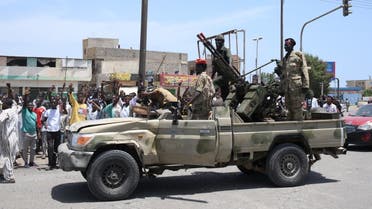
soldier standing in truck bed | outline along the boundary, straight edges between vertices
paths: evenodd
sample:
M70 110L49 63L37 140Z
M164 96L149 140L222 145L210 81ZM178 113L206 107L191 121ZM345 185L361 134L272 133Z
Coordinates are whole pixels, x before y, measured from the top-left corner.
M288 37L285 41L285 46L286 54L283 60L284 65L279 67L274 71L281 77L281 89L285 94L285 101L288 112L287 116L288 120L294 120L303 121L303 116L302 103L305 98L305 94L309 88L309 77L308 70L305 57L301 52L292 50L296 43L294 39Z
M214 80L215 87L220 89L221 91L221 97L225 100L229 93L229 81L224 79L221 74L216 76L216 74L218 71L218 66L215 61L215 59L217 58L213 57L212 64L213 69L212 76L211 76ZM224 41L225 43L224 36L222 35L218 35L215 39L216 49L218 53L222 55L223 59L229 64L230 64L230 60L231 56L230 50L224 46Z

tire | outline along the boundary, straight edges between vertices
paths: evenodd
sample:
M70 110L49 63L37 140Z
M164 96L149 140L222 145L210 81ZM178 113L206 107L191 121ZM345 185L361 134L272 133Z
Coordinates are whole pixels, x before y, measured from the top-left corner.
M128 198L133 192L136 188L138 184L139 180L139 169L137 163L133 157L126 152L119 150L110 150L112 151L105 152L99 155L94 161L89 168L87 178L88 186L90 191L97 199L102 200L119 200Z
M305 152L298 146L294 144L286 143L276 146L270 153L267 159L266 166L266 173L270 180L277 186L284 187L297 186L302 184L307 176L309 171L309 164L307 156Z

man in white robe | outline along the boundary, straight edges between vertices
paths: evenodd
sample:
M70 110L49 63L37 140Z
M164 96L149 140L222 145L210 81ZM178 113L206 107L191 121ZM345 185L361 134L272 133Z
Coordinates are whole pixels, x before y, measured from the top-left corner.
M0 183L15 183L15 179L13 171L13 164L15 160L16 154L19 150L17 145L18 137L17 131L18 115L17 106L11 98L3 98L3 110L0 114L0 126L1 130L0 147L0 170L2 175L2 179L0 179Z

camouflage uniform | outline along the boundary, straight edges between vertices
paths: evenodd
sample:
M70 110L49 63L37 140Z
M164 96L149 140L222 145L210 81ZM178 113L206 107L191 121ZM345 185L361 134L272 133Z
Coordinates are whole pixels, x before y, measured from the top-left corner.
M211 101L215 92L215 90L212 79L205 73L207 72L202 72L198 77L194 86L196 91L200 92L200 95L193 101L192 106L192 114L191 119L208 119L209 113L211 110Z
M215 88L220 88L221 90L221 97L225 100L229 93L229 80L222 76L224 74L219 71L224 70L221 66L219 66L216 61L217 58L213 57L212 63L213 67L212 77L214 82ZM230 64L231 53L229 48L225 47L224 44L224 36L220 35L216 37L216 49L217 51L228 64ZM220 45L217 44L218 41ZM217 72L217 76L215 76L216 74Z
M303 121L303 116L302 103L305 99L304 90L309 88L309 79L308 70L305 57L301 52L295 51L291 51L284 59L285 66L282 70L281 83L281 87L285 94L285 100L286 106L288 110L288 117L287 115L288 120L296 120Z

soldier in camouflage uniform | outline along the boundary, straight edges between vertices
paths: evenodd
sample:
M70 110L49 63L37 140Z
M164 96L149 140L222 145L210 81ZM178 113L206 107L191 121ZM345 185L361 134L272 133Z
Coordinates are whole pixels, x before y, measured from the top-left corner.
M298 51L294 51L293 48L296 44L295 40L291 38L287 38L285 41L285 46L286 54L283 60L284 65L276 69L276 73L280 76L281 80L281 89L285 95L285 101L288 112L287 116L288 120L294 120L303 121L303 116L302 103L305 99L305 94L309 88L309 77L308 70L305 57L302 53Z
M214 56L212 62L213 68L212 77L214 81L215 86L221 90L221 97L225 100L229 93L229 81L223 78L222 75L216 75L219 66L215 63L215 58ZM218 53L222 55L223 59L229 64L230 64L231 53L229 49L223 45L225 41L223 35L217 35L215 39L216 49Z
M206 74L206 60L202 59L197 59L196 64L196 73L198 76L195 83L192 97L186 106L187 108L191 103L192 105L192 110L191 119L199 120L208 119L210 111L211 111L211 101L215 93L215 89L213 83L213 82L209 75Z

